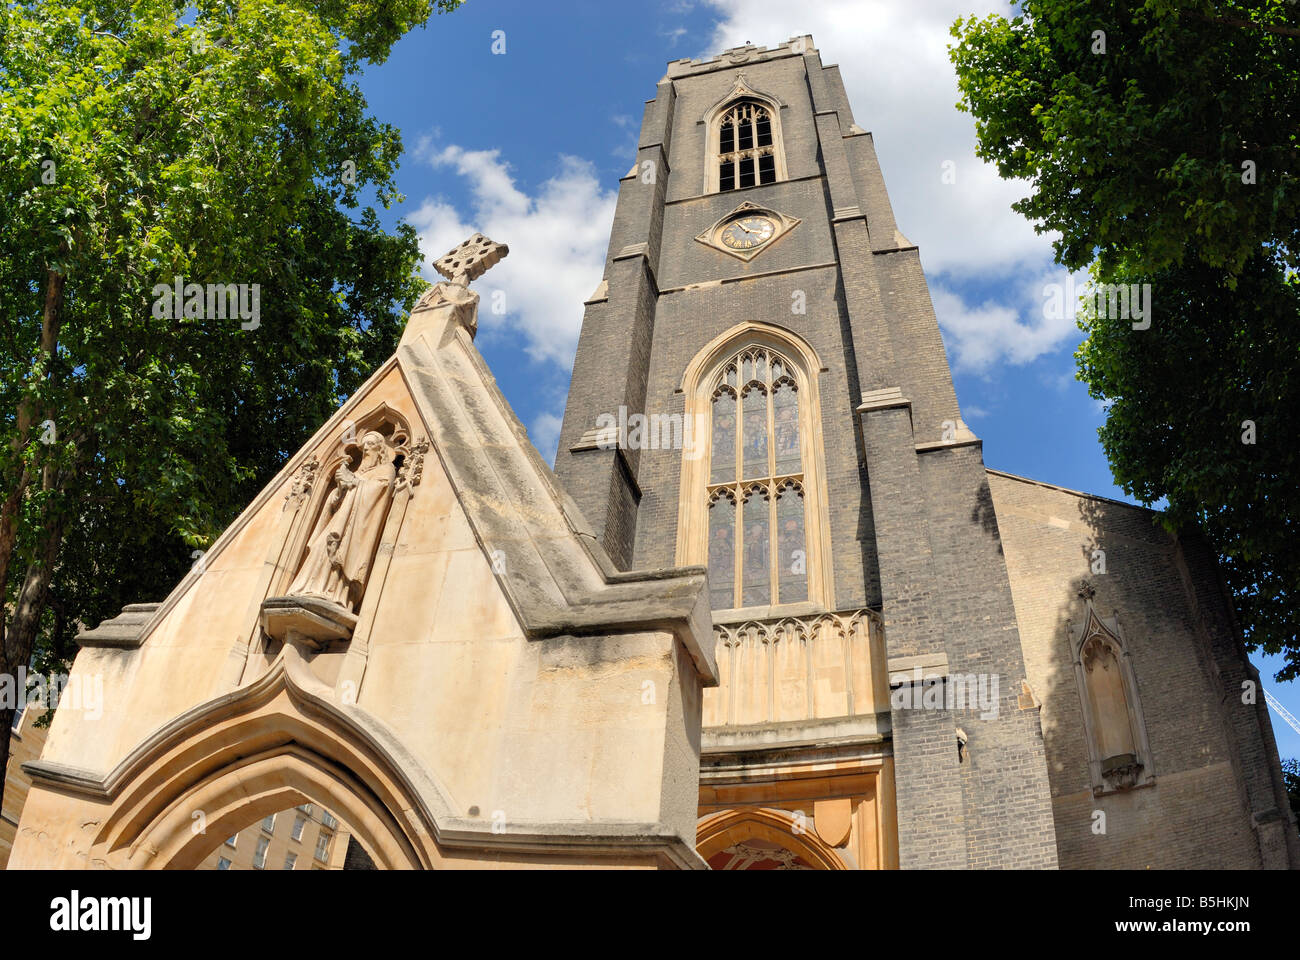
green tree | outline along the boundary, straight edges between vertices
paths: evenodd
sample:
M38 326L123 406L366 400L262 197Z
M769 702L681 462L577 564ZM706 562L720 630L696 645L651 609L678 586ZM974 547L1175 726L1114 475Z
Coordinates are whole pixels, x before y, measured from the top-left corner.
M1293 758L1281 761L1284 783L1289 798L1291 810L1296 817L1300 829L1300 759Z
M1153 313L1149 329L1134 329L1128 317L1083 312L1077 366L1093 397L1109 402L1107 420L1099 433L1117 484L1143 503L1169 502L1162 520L1170 529L1199 527L1216 550L1248 644L1288 658L1278 680L1299 677L1300 553L1291 542L1300 510L1300 459L1289 428L1300 408L1300 122L1300 7L1285 0L1157 0L1099 3L1081 0L1024 0L1017 16L957 20L950 49L965 108L975 116L979 156L995 163L1002 176L1027 180L1031 194L1013 206L1040 229L1061 234L1054 245L1057 261L1072 270L1089 267L1094 284L1150 283Z
M405 224L387 233L370 203L388 206L398 198L393 177L402 146L396 130L371 118L354 77L365 64L382 62L397 38L460 0L246 0L190 3L162 0L34 0L0 7L0 498L0 675L14 676L34 658L44 667L66 656L77 626L113 614L124 601L160 597L301 442L394 347L402 318L420 290L416 233ZM180 277L184 283L243 285L242 315L220 317L204 295L201 310L167 311L163 294ZM0 769L8 756L11 708L0 703Z

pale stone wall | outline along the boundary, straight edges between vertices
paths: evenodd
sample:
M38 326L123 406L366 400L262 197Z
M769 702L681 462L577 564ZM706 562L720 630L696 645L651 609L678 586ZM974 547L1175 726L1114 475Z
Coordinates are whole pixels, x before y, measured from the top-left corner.
M286 466L159 609L131 610L82 636L73 682L95 677L104 685L102 713L59 709L16 834L15 866L198 866L226 837L276 811L308 800L334 811L381 866L704 866L693 850L702 684L716 682L702 572L691 570L619 575L556 486L471 345L476 296L452 285L417 307L400 350ZM350 636L306 644L302 634L272 634L261 615L263 600L283 594L298 567L330 478L316 476L310 495L291 496L305 463L337 463L348 423L370 423L378 410L430 444L418 473L410 459L394 492ZM200 813L208 832L196 840L190 819Z
M48 727L36 727L36 722L45 713L44 709L37 705L29 705L21 717L11 736L9 756L5 773L5 787L3 801L3 810L0 814L0 869L4 869L8 863L15 838L18 823L31 786L31 778L22 769L22 764L37 759L45 743Z
M1210 565L1190 574L1182 544L1153 523L1154 514L1148 510L990 471L989 482L1012 588L1029 683L1040 702L1061 867L1074 868L1257 868L1266 863L1260 847L1272 848L1268 865L1286 865L1286 843L1276 830L1252 827L1252 815L1265 824L1276 821L1259 708L1242 702L1239 678L1248 675L1244 652L1228 633L1228 617ZM1068 620L1080 621L1085 603L1077 594L1086 582L1096 590L1095 609L1104 616L1117 615L1133 665L1151 749L1154 781L1145 787L1094 796L1081 700L1075 676ZM1094 833L1095 810L1106 814L1106 834ZM1093 572L1098 550L1104 551L1105 573Z

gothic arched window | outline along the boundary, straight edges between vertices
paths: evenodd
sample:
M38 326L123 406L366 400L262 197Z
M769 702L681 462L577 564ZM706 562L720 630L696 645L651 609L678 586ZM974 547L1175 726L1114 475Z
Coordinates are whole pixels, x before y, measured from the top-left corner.
M717 336L690 361L681 381L686 418L699 441L692 454L683 456L675 563L708 567L712 609L747 618L809 614L835 610L818 381L823 365L809 343L795 333L774 324L748 320Z
M799 389L789 360L772 347L757 345L740 350L719 368L713 376L710 403L710 456L707 487L708 509L708 559L713 609L722 609L796 603L809 600L804 463L800 434Z
M717 121L716 159L718 174L717 188L722 191L776 182L777 178L777 148L772 107L752 99L744 99L733 102L726 107Z

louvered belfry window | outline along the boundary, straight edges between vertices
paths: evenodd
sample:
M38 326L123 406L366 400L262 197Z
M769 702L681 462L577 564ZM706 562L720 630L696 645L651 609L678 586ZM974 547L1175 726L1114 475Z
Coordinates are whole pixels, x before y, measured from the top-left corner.
M776 182L776 164L772 116L768 107L750 100L740 100L729 106L719 122L717 152L719 168L719 190L723 191Z
M768 347L756 346L744 349L721 366L716 374L711 403L711 454L707 490L709 506L708 555L712 609L724 609L794 603L808 600L803 458L800 439L798 387L789 360Z

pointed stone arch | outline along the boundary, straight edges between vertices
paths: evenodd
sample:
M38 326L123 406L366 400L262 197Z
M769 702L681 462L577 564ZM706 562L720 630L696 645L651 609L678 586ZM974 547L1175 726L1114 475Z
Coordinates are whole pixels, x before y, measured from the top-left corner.
M796 835L795 830L796 819L789 811L763 807L747 807L716 812L705 817L700 822L697 835L697 851L706 862L732 846L756 840L791 852L814 869L847 870L850 866L810 827Z
M1084 602L1084 614L1078 623L1070 622L1072 657L1089 757L1089 772L1094 795L1101 795L1148 785L1154 781L1152 757L1132 659L1116 613L1108 619L1099 615L1093 604L1094 589L1086 583L1078 595Z
M818 354L804 338L792 331L772 323L745 321L720 334L696 354L685 369L679 390L685 395L685 417L701 439L696 457L682 457L676 555L677 566L708 566L708 493L712 438L712 394L717 374L733 356L751 348L766 348L781 356L788 365L783 378L792 381L799 400L797 418L801 449L802 477L799 490L807 505L805 527L806 561L806 601L747 610L742 620L826 612L835 609L827 487L819 387L819 377L824 368Z
M446 857L435 838L438 818L450 814L442 789L406 757L391 733L361 709L334 702L332 692L317 680L295 647L287 645L271 670L250 685L196 707L152 734L102 779L40 761L29 766L37 781L101 801L107 807L90 847L88 866L136 869L192 869L226 837L265 816L307 801L318 803L345 821L378 866L417 869L438 866Z

